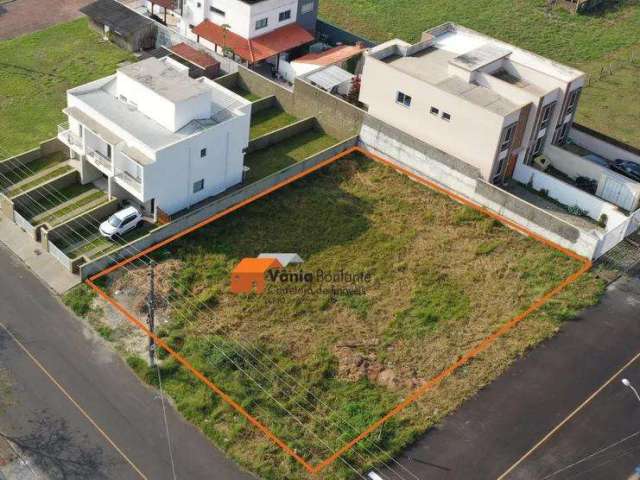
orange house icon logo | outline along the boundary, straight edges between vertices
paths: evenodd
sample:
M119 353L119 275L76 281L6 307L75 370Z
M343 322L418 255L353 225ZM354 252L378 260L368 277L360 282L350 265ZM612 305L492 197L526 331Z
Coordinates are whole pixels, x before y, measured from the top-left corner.
M255 292L259 294L264 291L266 284L265 275L269 270L282 268L283 266L277 258L262 257L264 258L245 258L235 267L231 273L231 292L238 294Z

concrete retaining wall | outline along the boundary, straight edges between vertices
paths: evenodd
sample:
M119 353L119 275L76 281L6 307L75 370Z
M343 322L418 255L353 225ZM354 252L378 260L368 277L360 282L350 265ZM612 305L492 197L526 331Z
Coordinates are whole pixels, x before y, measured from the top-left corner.
M94 208L47 231L42 231L42 243L44 248L48 251L48 244L72 235L83 237L87 237L93 233L98 233L98 228L96 224L100 222L117 211L119 207L119 200L114 198L106 203Z
M299 121L251 140L246 150L246 153L250 153L267 148L273 145L284 141L292 137L319 127L315 118L311 117Z
M252 114L254 114L267 109L274 107L279 107L277 100L275 96L268 96L270 97L263 98L252 103Z
M186 229L203 221L220 212L233 206L301 173L314 168L320 163L354 146L359 142L357 136L353 136L327 149L256 182L234 191L171 222L152 231L147 235L127 244L117 251L83 264L79 268L81 278L85 279L109 267L121 259L134 255L139 252Z
M67 172L62 175L55 178L44 184L35 187L16 196L11 199L13 203L13 208L21 212L24 210L26 214L32 207L33 203L43 203L45 206L52 205L51 200L52 197L61 197L59 190L68 186L79 182L80 176L76 170Z
M588 258L594 258L600 239L595 233L585 232L505 191L482 180L477 169L455 158L397 130L372 117L368 116L365 120L360 137L362 146L367 149L446 188L459 194L473 202L485 207L553 242Z
M38 147L0 161L0 174L3 174L14 169L27 165L35 160L36 160L52 153L64 151L67 147L55 137L40 143Z
M342 44L355 44L359 42L363 43L367 48L376 47L376 43L370 40L347 31L329 22L322 20L318 20L316 26L316 32L318 37L322 40L333 45Z
M287 112L299 118L316 117L323 131L338 139L345 139L357 134L359 131L366 112L348 103L343 100L305 82L297 78L292 91L240 65L237 74L229 75L215 80L228 88L232 88L236 85L262 97L275 97L279 105Z

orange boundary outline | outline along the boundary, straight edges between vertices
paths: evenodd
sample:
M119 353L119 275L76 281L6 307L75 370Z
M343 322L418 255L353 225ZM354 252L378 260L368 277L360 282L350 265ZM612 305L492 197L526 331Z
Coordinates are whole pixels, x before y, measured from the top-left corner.
M538 310L568 286L576 281L593 266L590 260L546 239L524 227L461 196L445 188L360 147L353 147L281 182L178 233L92 276L84 282L122 314L196 377L204 383L226 403L234 409L259 430L272 442L297 461L311 474L319 473L337 460L361 441L389 420L414 403L461 367L486 350L499 338L509 332L532 313ZM127 264L225 216L352 153L358 153L388 166L420 183L448 196L452 199L500 222L582 263L580 268L531 304L526 310L509 320L450 365L418 388L381 418L373 423L357 436L324 460L313 466L297 453L202 373L191 365L188 360L172 349L160 338L149 330L146 325L139 320L95 284L96 280L118 269Z

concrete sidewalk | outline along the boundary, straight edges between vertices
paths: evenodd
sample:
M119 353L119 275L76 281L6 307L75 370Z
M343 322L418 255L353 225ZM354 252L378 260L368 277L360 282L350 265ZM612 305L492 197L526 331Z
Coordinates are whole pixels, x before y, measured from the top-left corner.
M63 294L74 286L80 283L80 277L71 273L51 255L42 249L42 245L34 241L33 238L14 223L4 217L0 216L0 241L10 250L25 263L27 267L47 285L52 290L58 294Z

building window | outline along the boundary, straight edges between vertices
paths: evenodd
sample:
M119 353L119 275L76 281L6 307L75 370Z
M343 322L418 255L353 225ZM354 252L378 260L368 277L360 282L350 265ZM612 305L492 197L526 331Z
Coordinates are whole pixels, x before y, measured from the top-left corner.
M267 27L268 23L268 18L264 18L257 21L256 20L255 29L258 30Z
M503 133L500 148L500 152L504 152L510 148L513 142L515 131L517 126L517 122L506 127L503 131Z
M571 114L575 111L578 101L578 100L581 90L580 88L577 89L572 91L569 95L569 99L567 105L566 114Z
M202 6L201 2L197 2L197 7L199 8L203 7Z
M112 148L110 144L107 144L106 147L107 147L106 150L107 151L106 154L107 158L111 159L112 157Z
M397 95L396 102L406 107L410 107L411 105L412 97L402 92L397 92Z
M442 119L446 121L450 121L451 119L451 115L449 113L445 112L443 112L442 115Z
M209 7L210 11L211 12L221 16L223 17L227 14L224 11L217 8L213 6L212 6Z
M570 123L568 122L562 126L557 142L559 145L563 145L566 141L570 130Z
M538 139L535 144L534 148L532 152L532 157L534 158L541 153L544 145L545 137L546 136L543 136Z
M279 13L279 21L282 22L290 19L291 17L291 10L287 10Z
M315 0L305 0L302 5L301 10L300 8L300 13L303 14L309 13L313 11L315 7Z
M206 148L202 148L200 152L200 157L203 158L207 155L207 150Z
M542 130L547 128L549 124L555 108L556 102L551 102L553 103L548 104L543 107L541 118L541 122L539 130Z
M193 30L194 27L195 29L195 25L193 24L189 24L189 29L192 30Z
M499 162L496 172L496 173L493 178L493 183L495 184L499 182L502 176L505 163L505 159L501 159Z
M432 106L430 109L430 113L433 115L439 115L439 109L435 107Z
M204 179L201 179L193 183L193 193L196 193L204 189Z

